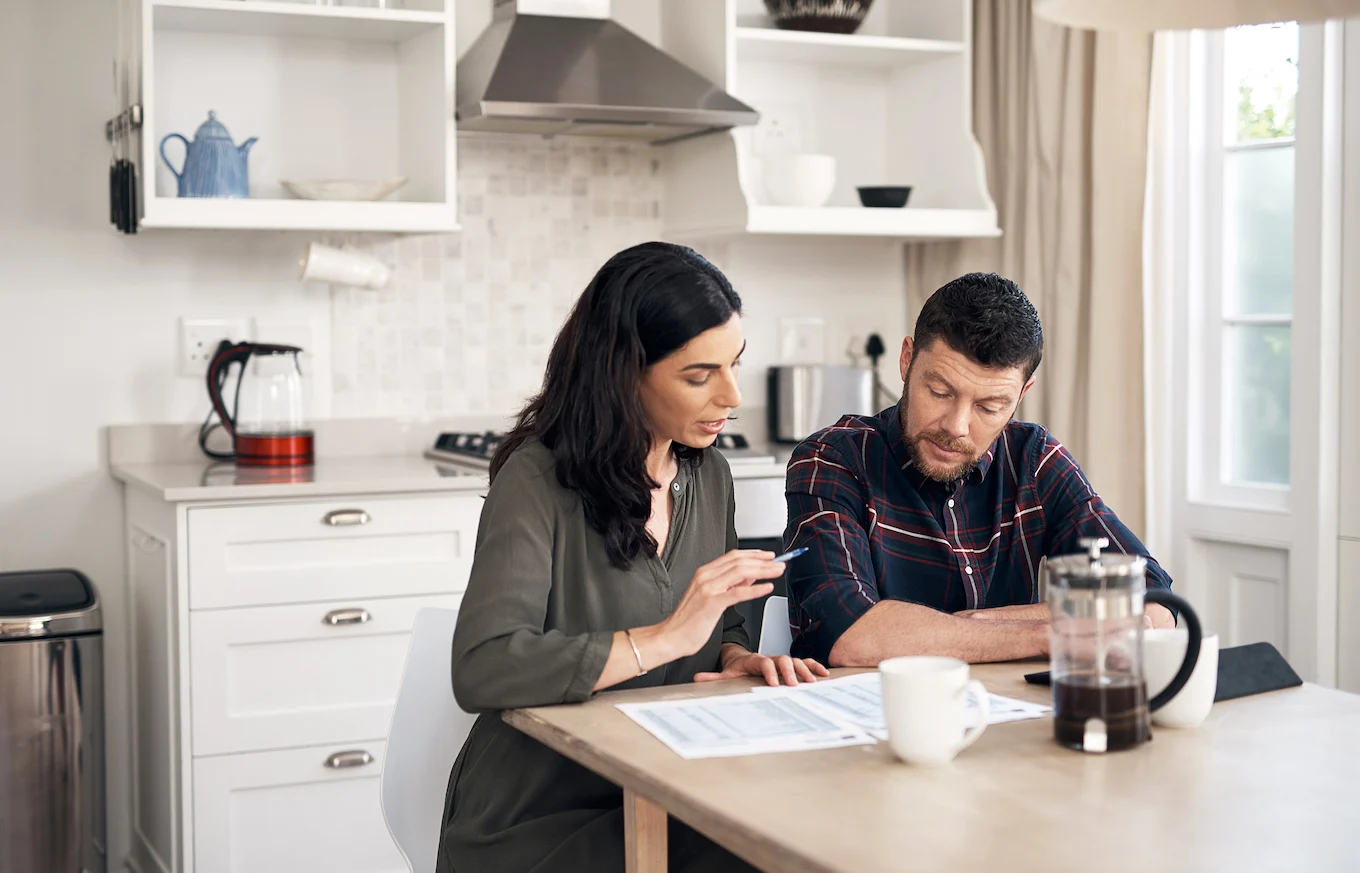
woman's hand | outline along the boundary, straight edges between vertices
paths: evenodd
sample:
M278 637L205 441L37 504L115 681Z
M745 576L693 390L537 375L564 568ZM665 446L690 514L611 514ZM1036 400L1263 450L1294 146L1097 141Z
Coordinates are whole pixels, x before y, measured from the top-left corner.
M754 676L764 678L768 685L775 686L782 684L796 685L802 682L813 682L830 675L827 668L813 659L799 659L784 655L773 657L752 653L734 644L730 644L724 648L721 672L702 672L694 675L694 682L700 682Z
M751 550L734 550L697 569L682 599L672 614L657 627L669 643L676 658L697 653L711 637L714 629L727 608L738 603L763 597L773 592L773 585L760 580L776 578L784 573L786 564L773 562L774 552Z

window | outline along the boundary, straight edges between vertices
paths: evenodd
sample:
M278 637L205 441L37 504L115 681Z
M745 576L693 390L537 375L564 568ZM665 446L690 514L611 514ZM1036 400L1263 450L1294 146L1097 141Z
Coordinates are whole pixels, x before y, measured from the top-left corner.
M1220 377L1219 477L1222 484L1244 486L1288 486L1290 463L1290 404L1295 150L1294 143L1299 37L1297 24L1292 22L1235 28L1222 36L1222 149L1215 155L1211 140L1209 163L1221 186L1221 260L1217 292L1219 317Z
M1206 623L1219 627L1227 646L1269 639L1300 671L1324 683L1334 681L1346 627L1336 604L1345 602L1344 570L1338 571L1339 506L1346 487L1355 409L1343 428L1343 388L1360 369L1343 360L1343 319L1356 317L1341 290L1354 276L1351 256L1360 251L1360 177L1353 165L1360 144L1360 41L1355 22L1329 21L1156 34L1146 236L1150 465L1152 547Z

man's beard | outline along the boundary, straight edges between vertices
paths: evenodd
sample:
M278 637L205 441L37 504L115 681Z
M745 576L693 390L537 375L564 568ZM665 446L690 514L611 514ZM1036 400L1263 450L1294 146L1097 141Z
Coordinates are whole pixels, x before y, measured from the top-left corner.
M963 478L976 469L980 460L980 456L972 445L964 440L957 440L940 431L932 431L912 436L906 418L906 404L903 402L901 415L903 432L912 463L921 473L931 480L948 484ZM949 468L942 470L935 467L933 462L926 458L921 446L923 441L929 441L944 449L963 453L967 459Z

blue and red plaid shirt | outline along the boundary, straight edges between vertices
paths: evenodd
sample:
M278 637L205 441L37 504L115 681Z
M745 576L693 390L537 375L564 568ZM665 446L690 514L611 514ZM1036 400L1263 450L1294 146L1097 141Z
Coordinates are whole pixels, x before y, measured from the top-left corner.
M809 552L792 562L787 575L793 655L826 661L835 642L860 616L882 599L909 601L947 612L1037 603L1041 557L1083 552L1078 540L1090 536L1108 537L1112 550L1148 557L1147 585L1170 588L1171 580L1136 537L1099 498L1070 454L1039 424L1010 422L971 474L949 485L928 479L912 464L896 405L873 417L851 416L801 442L788 465L786 489L789 520L785 535L785 548L809 547Z

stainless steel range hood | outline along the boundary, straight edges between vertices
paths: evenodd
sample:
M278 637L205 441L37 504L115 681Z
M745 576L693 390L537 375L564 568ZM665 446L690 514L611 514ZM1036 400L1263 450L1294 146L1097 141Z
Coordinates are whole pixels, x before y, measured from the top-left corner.
M543 10L543 1L497 0L494 19L457 64L456 116L459 129L550 135L563 134L637 138L658 142L758 122L758 113L680 62L607 17L531 14L526 9Z

